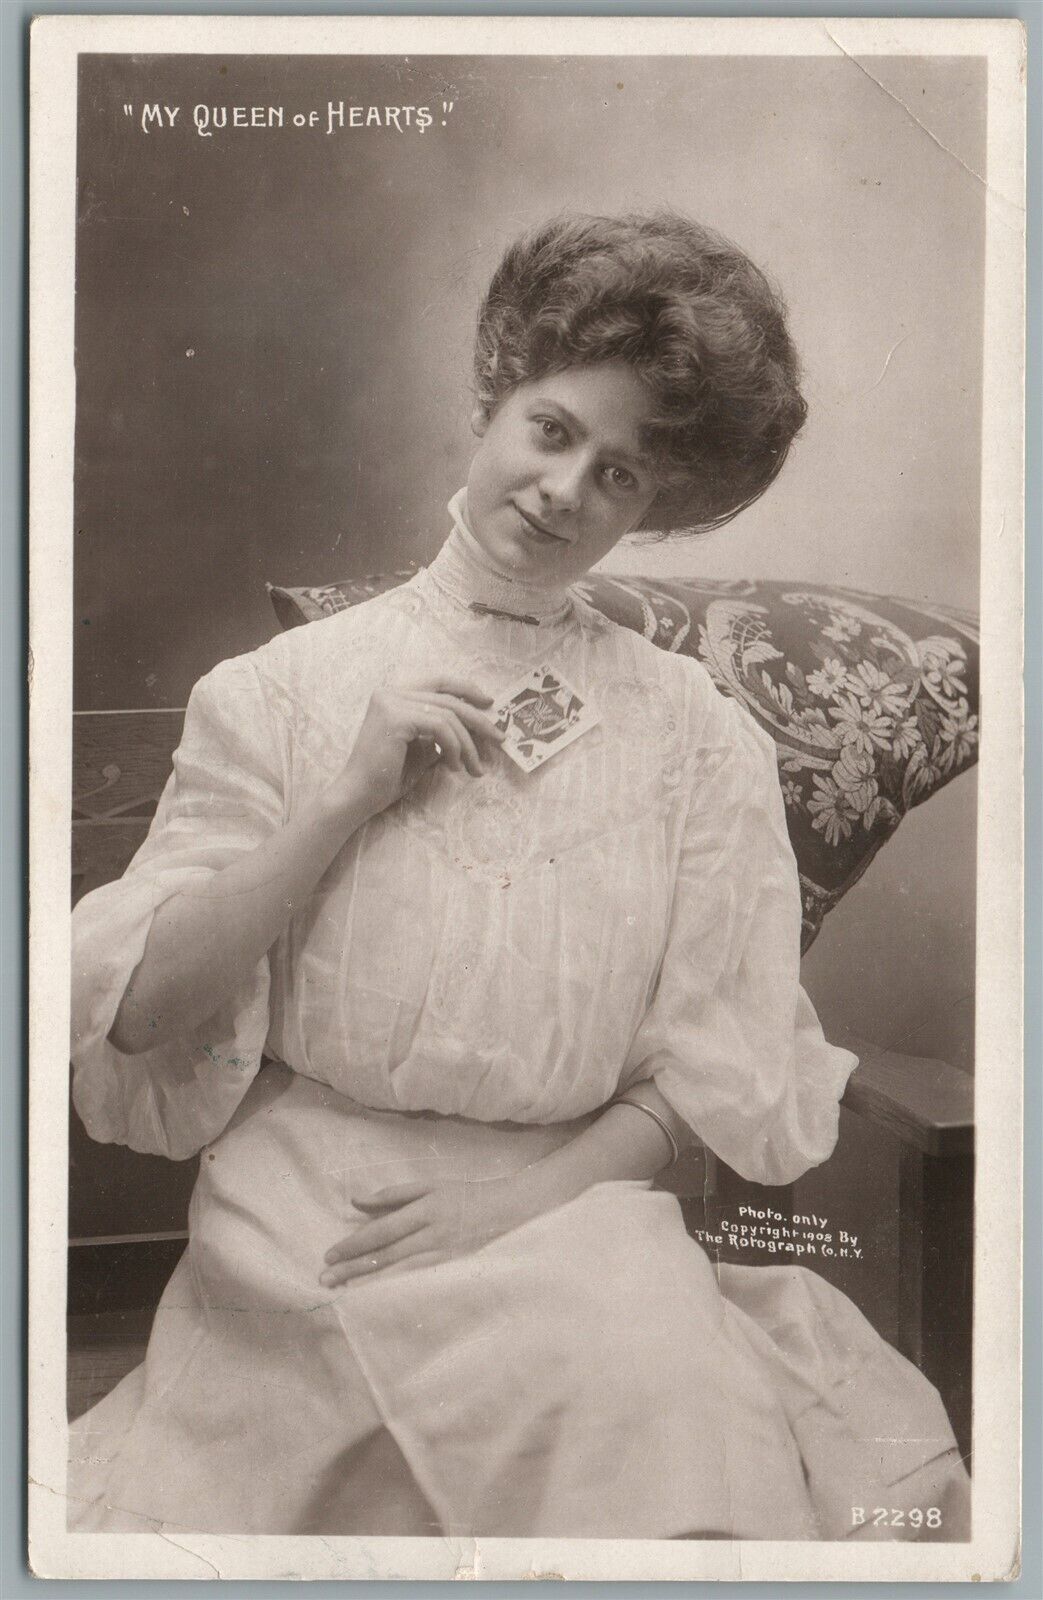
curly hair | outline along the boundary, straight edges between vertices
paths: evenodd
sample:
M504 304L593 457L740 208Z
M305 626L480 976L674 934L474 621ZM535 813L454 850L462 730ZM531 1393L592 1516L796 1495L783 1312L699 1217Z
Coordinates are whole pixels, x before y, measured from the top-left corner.
M764 275L737 246L716 232L672 211L614 217L564 214L531 231L507 248L479 311L474 362L477 406L486 419L517 385L572 367L622 360L634 369L651 395L652 411L642 442L661 488L641 527L669 531L704 531L723 524L755 501L775 479L806 416L797 355L787 329L783 301Z

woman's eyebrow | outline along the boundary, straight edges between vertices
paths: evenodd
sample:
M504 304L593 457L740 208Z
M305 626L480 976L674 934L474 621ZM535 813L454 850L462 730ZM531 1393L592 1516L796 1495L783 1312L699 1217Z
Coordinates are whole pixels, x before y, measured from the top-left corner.
M558 413L572 429L585 438L588 434L588 430L579 418L560 402L549 397L536 396L533 401L534 405L546 406ZM623 444L618 444L611 442L603 446L604 453L645 470L649 470L649 462L641 452Z

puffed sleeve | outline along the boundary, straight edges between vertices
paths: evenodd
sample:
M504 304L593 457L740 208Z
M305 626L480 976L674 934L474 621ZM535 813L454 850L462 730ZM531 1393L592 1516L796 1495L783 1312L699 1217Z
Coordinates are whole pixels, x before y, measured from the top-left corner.
M182 1160L222 1132L258 1069L268 1027L269 971L267 957L213 1017L180 1038L138 1055L123 1055L107 1039L128 982L141 960L154 914L163 902L185 885L216 873L283 823L283 752L280 734L249 656L224 662L196 685L187 708L182 740L148 836L121 879L86 895L72 918L72 1047L74 1104L92 1138Z
M799 980L800 902L798 874L787 832L773 744L739 705L715 696L714 731L693 760L693 781L681 849L667 942L653 999L632 1044L625 1075L629 1081L650 1077L673 1108L715 1154L743 1177L762 1184L786 1184L827 1158L836 1144L840 1097L857 1058L828 1044Z

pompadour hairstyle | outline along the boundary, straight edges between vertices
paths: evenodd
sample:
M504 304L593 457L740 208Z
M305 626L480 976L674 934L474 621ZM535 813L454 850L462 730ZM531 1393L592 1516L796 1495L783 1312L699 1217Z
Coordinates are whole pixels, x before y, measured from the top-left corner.
M643 442L662 488L641 526L665 531L704 531L727 522L763 494L779 472L806 415L797 354L787 331L784 302L765 276L736 245L714 231L670 210L646 215L598 216L564 214L529 232L507 248L479 312L474 366L477 404L486 417L518 385L567 368L622 360L634 369L650 393L653 408Z

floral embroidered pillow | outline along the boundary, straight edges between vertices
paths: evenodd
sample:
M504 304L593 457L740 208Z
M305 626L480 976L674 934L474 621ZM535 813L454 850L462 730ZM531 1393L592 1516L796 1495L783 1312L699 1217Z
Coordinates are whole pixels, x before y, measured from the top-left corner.
M975 618L952 609L839 589L775 582L666 581L592 574L576 588L608 618L642 633L660 648L697 657L722 691L740 700L775 740L790 833L801 878L805 950L812 943L826 914L865 870L906 813L978 759L978 636ZM391 588L413 574L401 572L315 588L269 589L277 615L284 628L320 618Z

